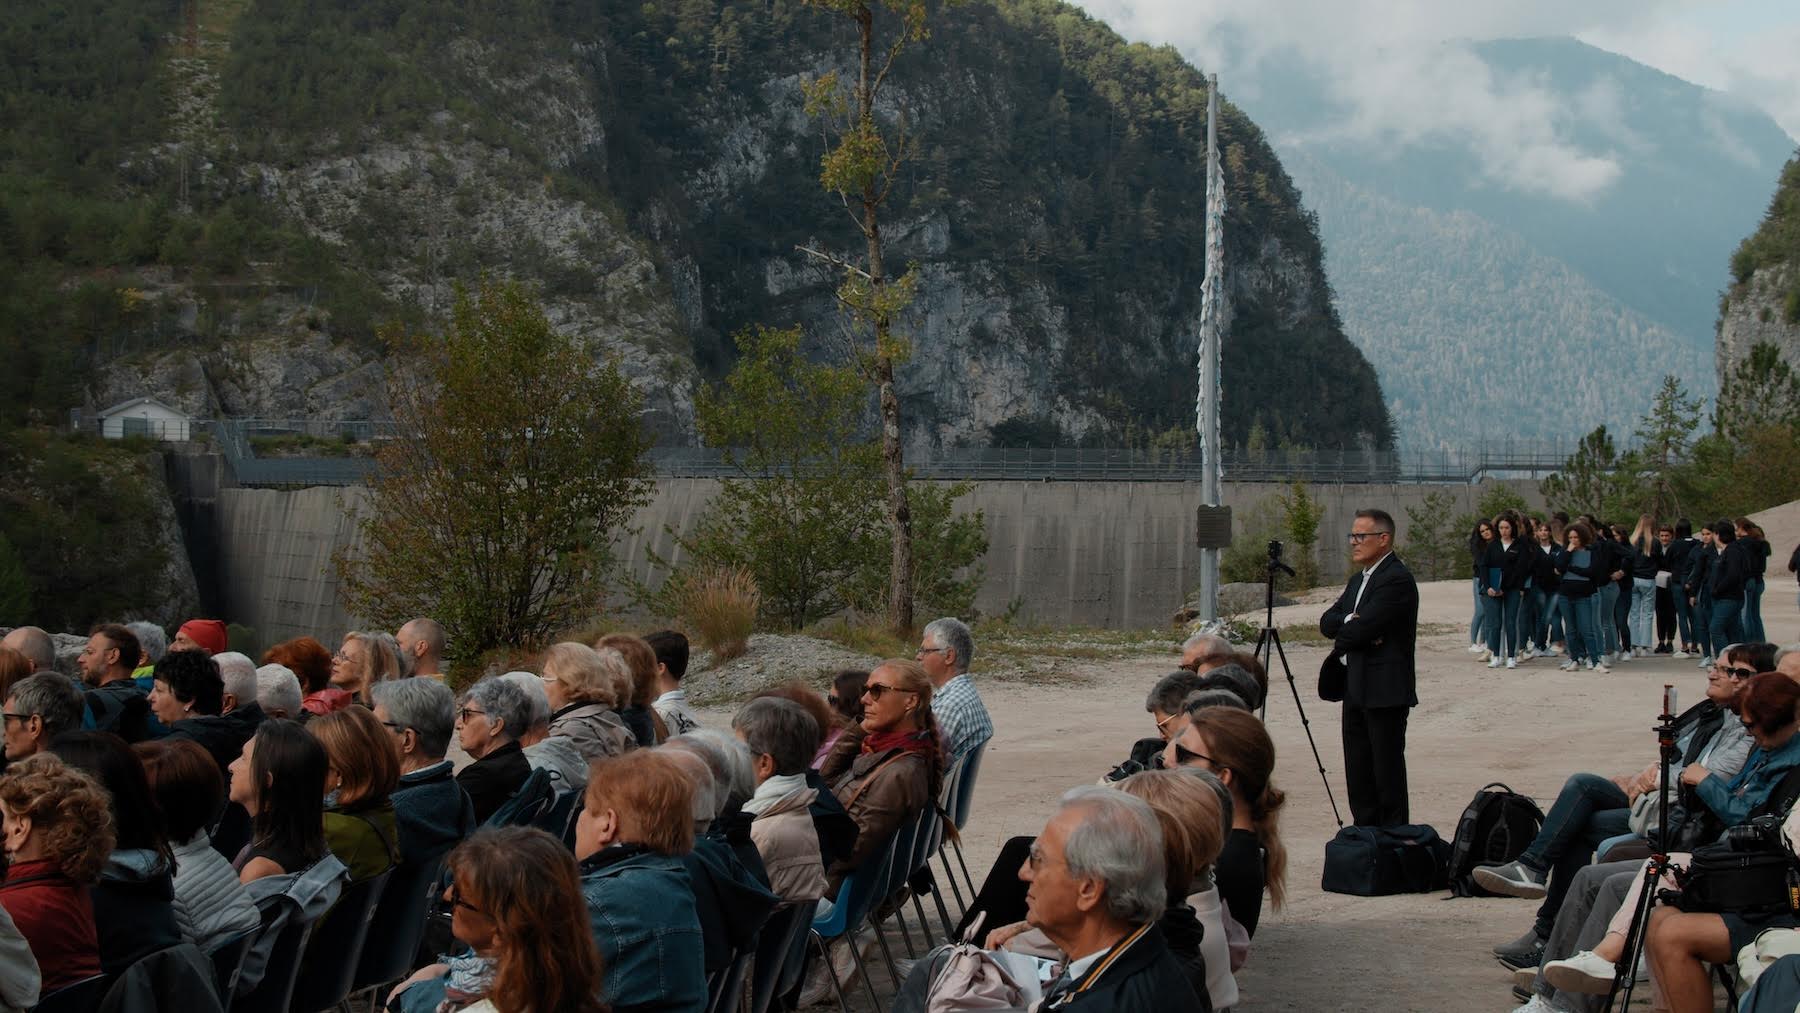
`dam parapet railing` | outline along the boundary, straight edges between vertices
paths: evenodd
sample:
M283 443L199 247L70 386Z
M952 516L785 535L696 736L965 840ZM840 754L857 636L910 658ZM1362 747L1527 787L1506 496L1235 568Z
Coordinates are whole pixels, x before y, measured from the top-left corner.
M1395 483L1471 484L1487 478L1538 478L1560 469L1574 450L1573 444L1506 440L1457 449L1392 451L1271 449L1226 451L1222 458L1224 478L1230 482ZM343 486L365 484L376 470L372 448L397 436L394 422L371 420L237 418L181 421L179 432L184 443L210 438L229 464L237 484L252 487ZM1199 482L1207 464L1198 450L1089 447L1045 448L952 448L908 448L907 465L918 478L981 481L1106 481ZM648 453L655 475L664 478L733 478L744 474L719 448L654 446ZM147 419L129 435L175 440L174 427ZM306 453L307 441L336 443L333 454ZM258 444L284 444L281 455L258 454ZM99 432L99 419L76 420L77 427Z

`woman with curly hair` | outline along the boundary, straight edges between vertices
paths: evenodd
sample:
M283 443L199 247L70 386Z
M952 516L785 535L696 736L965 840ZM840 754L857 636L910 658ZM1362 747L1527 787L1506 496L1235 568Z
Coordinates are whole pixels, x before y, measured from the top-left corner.
M30 945L40 969L44 994L101 973L97 930L89 888L96 882L114 846L113 824L106 792L90 777L65 765L53 755L39 754L16 763L0 777L0 836L9 865L0 888L0 902Z
M423 980L448 977L444 997L464 1013L603 1013L607 1006L601 1000L601 958L591 935L574 857L560 841L538 829L512 827L480 830L448 855L447 865L452 881L444 896L452 907L452 934L474 952L468 957L485 965L467 979L459 980L451 964L433 964L396 988L397 993Z

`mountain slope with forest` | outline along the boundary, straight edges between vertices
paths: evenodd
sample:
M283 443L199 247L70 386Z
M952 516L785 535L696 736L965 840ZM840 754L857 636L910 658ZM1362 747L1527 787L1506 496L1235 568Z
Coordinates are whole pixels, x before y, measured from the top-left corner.
M12 279L0 295L0 344L22 367L5 378L12 423L147 393L201 414L350 417L382 414L380 322L425 326L448 307L453 286L490 272L534 281L555 323L617 356L647 397L649 423L667 440L692 439L692 390L730 368L733 332L749 324L805 324L819 356L843 354L833 279L794 248L854 249L854 229L816 180L823 140L801 110L800 80L846 62L853 40L845 25L790 0L748 8L706 0L666 5L325 0L302 7L265 0L196 3L189 22L171 5L120 0L25 0L1 33L0 259ZM1132 443L1191 426L1203 208L1204 79L1170 51L1129 45L1075 9L1045 0L998 0L947 8L929 40L900 58L895 106L921 143L891 210L890 261L917 264L923 283L903 325L916 344L900 378L914 444ZM1258 423L1273 440L1320 447L1391 445L1391 427L1373 368L1345 337L1329 297L1316 225L1256 124L1226 106L1232 317L1225 344L1226 438L1240 443Z
M1495 174L1460 136L1366 139L1344 135L1347 102L1326 77L1296 65L1226 85L1268 131L1318 211L1347 333L1375 362L1400 417L1403 444L1429 446L1495 436L1495 428L1446 394L1467 388L1469 374L1580 362L1586 375L1559 405L1546 407L1536 383L1496 386L1482 402L1493 418L1518 421L1510 435L1566 441L1598 424L1641 415L1657 377L1678 372L1692 391L1710 396L1716 380L1704 362L1713 350L1714 324L1730 252L1757 221L1769 183L1795 144L1768 116L1736 100L1569 38L1486 41L1473 47L1503 90L1509 80L1539 86L1554 98L1556 137L1575 150L1616 164L1617 178L1586 200L1558 197ZM1405 370L1382 365L1382 355L1394 347L1439 349Z

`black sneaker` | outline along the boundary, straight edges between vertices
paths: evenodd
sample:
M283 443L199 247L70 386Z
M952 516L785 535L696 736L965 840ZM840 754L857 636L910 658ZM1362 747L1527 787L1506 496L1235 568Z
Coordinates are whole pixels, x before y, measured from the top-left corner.
M1496 948L1492 951L1497 960L1508 969L1515 971L1538 966L1542 959L1546 942L1545 938L1538 936L1534 927L1518 939Z
M1669 655L1673 653L1672 645L1667 643L1663 643L1656 648L1654 653L1658 654Z

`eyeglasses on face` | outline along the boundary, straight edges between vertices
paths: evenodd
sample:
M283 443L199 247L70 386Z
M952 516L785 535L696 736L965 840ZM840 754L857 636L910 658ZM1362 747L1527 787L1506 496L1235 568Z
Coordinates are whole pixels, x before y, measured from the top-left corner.
M1159 731L1165 731L1168 724L1176 720L1181 715L1177 714L1170 714L1156 721L1156 726Z
M486 716L486 712L465 706L458 710L457 714L462 722L467 723L473 716Z
M1347 538L1353 543L1360 543L1365 540L1384 536L1389 533L1381 531L1367 532L1357 532L1353 531L1348 533Z
M29 720L31 715L11 712L0 712L0 718L4 719L0 723L17 720L23 723Z
M453 908L459 907L475 914L486 914L482 910L464 900L460 893L459 887L453 883L449 891L449 902Z
M872 701L878 702L889 691L916 694L918 691L880 683L870 682L864 686L864 695Z
M403 726L391 720L385 720L380 723L392 732L396 734L401 734L406 730Z
M916 653L916 656L921 657L928 654L937 653L941 653L947 649L943 647L920 647Z
M1174 744L1178 766L1189 766L1195 761L1204 761L1210 768L1221 769L1213 758L1197 751L1192 750L1184 746L1178 739Z

